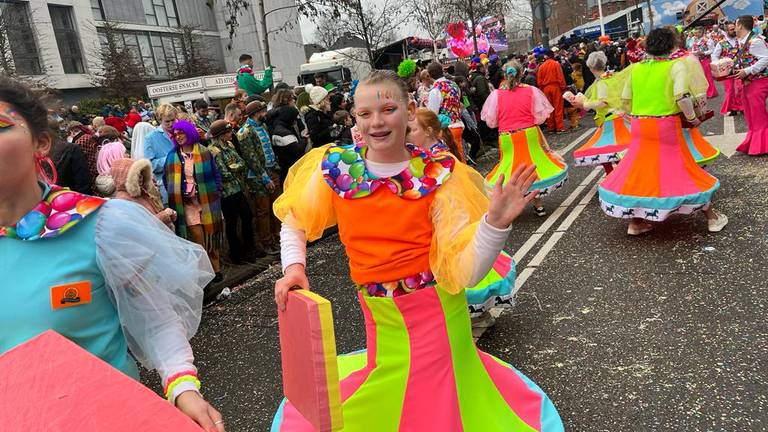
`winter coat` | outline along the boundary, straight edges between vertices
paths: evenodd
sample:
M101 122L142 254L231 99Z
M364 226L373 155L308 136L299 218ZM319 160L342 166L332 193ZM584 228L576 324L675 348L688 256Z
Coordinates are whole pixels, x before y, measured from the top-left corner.
M65 141L58 141L55 145L51 153L50 157L56 169L57 175L57 183L59 186L66 187L74 191L86 194L91 194L91 180L88 165L84 154L81 148L76 144Z
M308 111L305 113L304 117L311 141L313 147L319 147L326 144L334 142L334 137L332 137L332 132L334 124L333 119L330 113L318 109L310 104Z

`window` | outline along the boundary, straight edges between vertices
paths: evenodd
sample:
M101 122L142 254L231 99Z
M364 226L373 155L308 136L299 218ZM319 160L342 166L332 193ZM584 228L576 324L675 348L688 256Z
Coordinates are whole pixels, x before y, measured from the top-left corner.
M169 27L178 27L179 24L178 17L174 0L141 0L145 11L146 19L148 24Z
M101 0L91 0L91 7L93 18L97 20L102 21L106 18L103 11L103 7L101 3Z
M79 73L85 73L82 56L79 38L74 26L72 15L72 8L68 6L59 6L49 5L49 10L52 24L64 70L66 74Z
M42 73L42 69L33 29L31 28L28 3L0 1L0 72L15 73L23 75L37 75Z
M179 36L152 32L143 32L123 31L118 38L118 42L122 48L123 45L132 53L137 60L141 61L145 68L148 75L155 78L168 78L181 60L181 39ZM106 37L103 33L99 33L100 39L102 45L106 44Z

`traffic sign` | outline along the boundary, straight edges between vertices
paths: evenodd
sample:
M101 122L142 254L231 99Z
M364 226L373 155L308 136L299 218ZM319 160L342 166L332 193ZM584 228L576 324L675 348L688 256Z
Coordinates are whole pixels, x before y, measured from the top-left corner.
M538 20L547 19L551 17L552 13L552 9L551 4L547 2L542 0L534 4L533 11L534 17ZM544 17L542 19L542 2L543 6Z

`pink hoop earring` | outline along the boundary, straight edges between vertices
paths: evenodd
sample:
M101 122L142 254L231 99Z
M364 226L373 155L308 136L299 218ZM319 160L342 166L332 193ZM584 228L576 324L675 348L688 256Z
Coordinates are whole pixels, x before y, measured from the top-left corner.
M37 154L35 155L36 169L37 173L40 179L44 181L48 184L55 184L58 178L56 169L51 159L48 157L38 156ZM51 174L50 178L48 173L43 165L44 163L47 167Z

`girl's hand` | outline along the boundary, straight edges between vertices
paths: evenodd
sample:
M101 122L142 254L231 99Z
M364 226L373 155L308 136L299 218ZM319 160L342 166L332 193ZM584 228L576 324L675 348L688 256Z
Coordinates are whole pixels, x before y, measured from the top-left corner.
M504 182L504 175L501 175L493 189L487 217L487 222L492 226L498 229L506 229L538 195L538 191L533 191L526 196L530 187L537 178L535 171L535 165L520 165L512 174L508 183L503 186Z
M185 391L176 398L176 407L199 425L207 432L225 432L224 424L222 419L222 415L214 408L198 393L194 391Z
M293 264L286 268L284 276L276 281L275 288L275 301L280 311L284 311L287 299L287 295L290 290L295 287L308 290L310 289L304 266L301 264Z

